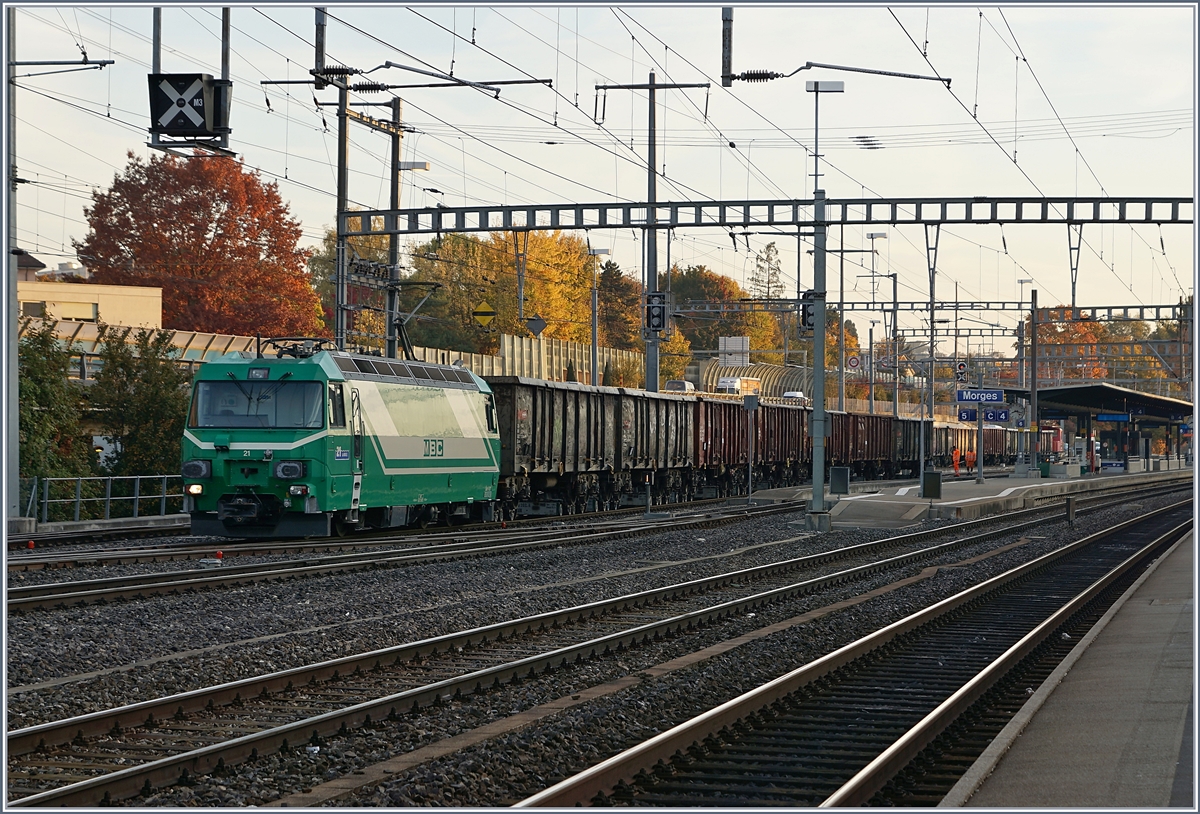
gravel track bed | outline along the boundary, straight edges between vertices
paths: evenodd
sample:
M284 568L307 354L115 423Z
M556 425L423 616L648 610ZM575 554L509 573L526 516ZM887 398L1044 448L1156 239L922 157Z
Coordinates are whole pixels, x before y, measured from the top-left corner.
M55 566L27 571L8 571L8 587L17 587L161 573L165 572L202 569L199 559L212 557L233 542L224 538L214 537L204 538L178 538L180 548L202 545L207 541L210 551L196 555L194 559L179 559L154 562L99 565L77 565ZM228 565L247 565L299 561L322 557L350 554L353 539L346 539L347 551L315 552L302 552L262 555L249 555L226 551L222 552ZM364 547L357 551L365 557L403 549L410 549L421 544L420 539L406 538L394 543ZM111 554L113 548L95 549L97 554ZM90 550L80 550L78 556L87 556Z
M142 545L185 548L204 546L211 550L197 555L193 560L169 560L157 562L98 565L58 565L26 571L10 570L7 576L9 587L38 585L149 574L201 568L199 561L242 541L212 536L181 536L129 540L130 548ZM349 549L354 546L354 536L340 539L348 550L341 552L304 552L270 555L245 555L223 550L228 565L240 565L283 562L352 553ZM40 557L47 554L81 556L111 555L114 550L113 543L86 543L59 545L38 550L34 556ZM396 538L394 543L366 545L359 550L364 556L419 547L430 542L419 534ZM560 519L526 526L527 530L540 532L558 527L568 534L590 522L584 516ZM19 563L26 556L23 550L9 551L8 564ZM591 523L612 520L621 518L594 518ZM459 529L462 534L473 534L471 527ZM450 530L442 528L435 531L444 534Z
M732 550L806 534L792 524L802 514L782 514L696 532L669 532L592 545L254 585L138 601L33 612L9 617L7 655L10 689L61 677L71 678L105 670L103 675L8 695L10 730L143 700L587 602L894 535L895 531L855 529L727 554ZM678 563L634 573L617 574L652 563Z
M908 614L1092 532L1175 501L1165 497L1112 509L1078 520L1073 533L1060 523L1046 524L1041 538L967 568L944 568L936 576L853 607L748 644L703 663L571 709L539 723L397 775L394 779L336 803L343 806L507 806L599 761ZM199 777L193 786L161 789L150 797L127 801L128 805L244 806L264 803L557 698L894 581L936 563L928 560L904 569L726 621L698 633L648 645L405 716L399 721L327 740L315 756L303 752L262 757L253 763L230 768L224 777ZM935 562L949 565L996 547L1002 540L958 550Z

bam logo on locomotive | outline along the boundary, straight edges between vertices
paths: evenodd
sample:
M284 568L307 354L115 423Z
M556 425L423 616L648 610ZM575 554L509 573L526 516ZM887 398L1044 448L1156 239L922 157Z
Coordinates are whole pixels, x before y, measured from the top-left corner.
M424 439L424 457L444 457L444 441L441 439Z

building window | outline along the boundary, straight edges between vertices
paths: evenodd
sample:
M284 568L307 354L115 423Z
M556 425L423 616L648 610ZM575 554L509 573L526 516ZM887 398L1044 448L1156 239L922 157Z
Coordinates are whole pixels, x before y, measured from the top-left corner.
M25 301L20 303L20 312L22 317L26 317L41 318L45 316L45 301Z
M64 320L88 322L95 322L98 318L98 304L87 302L60 302L54 304L53 311L55 316L59 319Z

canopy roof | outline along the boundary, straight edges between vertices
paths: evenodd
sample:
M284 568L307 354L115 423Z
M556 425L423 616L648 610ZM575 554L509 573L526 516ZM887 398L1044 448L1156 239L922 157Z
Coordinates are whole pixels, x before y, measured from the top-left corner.
M1050 410L1069 414L1130 413L1137 420L1168 422L1188 421L1193 414L1193 403L1174 398L1156 395L1105 383L1092 383L1045 388L1038 387L1037 396L1039 412ZM1029 398L1029 388L1004 387L1006 397Z

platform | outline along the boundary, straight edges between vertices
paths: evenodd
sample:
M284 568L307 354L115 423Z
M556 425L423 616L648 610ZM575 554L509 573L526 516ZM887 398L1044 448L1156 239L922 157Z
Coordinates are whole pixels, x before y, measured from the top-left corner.
M1034 498L1054 495L1083 494L1095 489L1101 481L1105 487L1149 484L1180 478L1183 472L1190 476L1193 470L1189 469L1132 474L1097 474L1068 479L1000 477L988 478L980 485L971 477L943 473L942 496L935 500L921 499L918 484L878 486L869 481L851 483L851 494L826 497L832 504L830 512L833 529L856 527L883 528L903 528L930 519L970 520L986 515L1032 507ZM810 499L811 487L789 488L755 491L755 501Z
M1062 665L1049 677L944 800L940 807L1046 808L1181 807L1195 810L1193 746L1194 718L1193 630L1195 534L1181 541L1123 596L1125 601L1099 622Z

